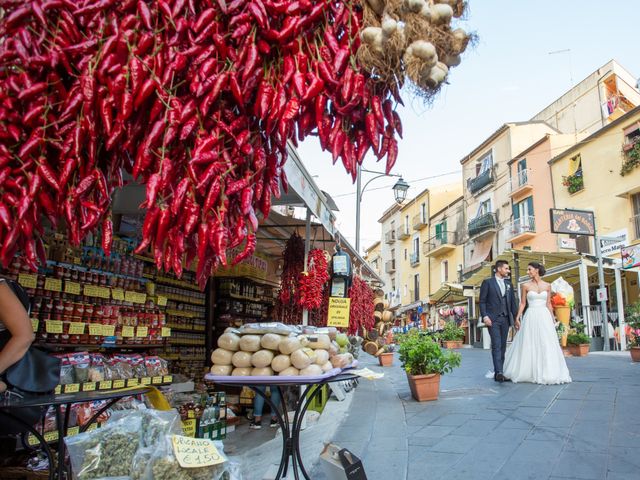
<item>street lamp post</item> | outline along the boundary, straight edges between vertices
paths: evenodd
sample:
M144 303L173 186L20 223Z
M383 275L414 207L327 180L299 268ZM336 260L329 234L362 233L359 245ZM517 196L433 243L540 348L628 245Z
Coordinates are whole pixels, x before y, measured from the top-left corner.
M371 182L379 178L388 176L399 177L399 179L393 187L395 201L400 204L406 199L407 191L409 188L409 184L405 182L401 175L395 174L388 174L381 172L372 171L364 169L360 166L358 166L357 175L357 188L356 211L356 232L355 249L359 254L360 244L360 205L364 191ZM377 175L368 181L367 181L363 188L361 184L361 172L372 173Z

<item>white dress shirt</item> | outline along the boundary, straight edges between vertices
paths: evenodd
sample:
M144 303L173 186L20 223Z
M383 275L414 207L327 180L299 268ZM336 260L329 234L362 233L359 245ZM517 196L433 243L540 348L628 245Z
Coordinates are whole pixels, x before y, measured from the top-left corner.
M500 289L501 295L504 296L505 294L506 288L505 283L503 278L498 276L499 275L495 275L495 278L497 282Z

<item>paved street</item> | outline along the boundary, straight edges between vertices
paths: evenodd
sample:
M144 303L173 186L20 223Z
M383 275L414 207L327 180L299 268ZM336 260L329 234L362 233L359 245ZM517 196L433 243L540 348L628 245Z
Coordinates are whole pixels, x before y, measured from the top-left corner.
M396 357L394 367L381 369L373 364L373 357L362 355L361 362L373 369L385 371L385 379L377 381L361 380L344 421L332 437L335 443L351 450L362 459L368 478L374 480L390 478L407 479L489 479L504 480L531 479L602 479L623 480L640 478L640 457L637 453L640 442L640 417L638 413L640 394L640 364L632 364L628 353L592 354L584 358L568 358L567 362L573 378L573 384L556 386L541 386L529 384L498 384L483 376L491 368L489 351L477 349L462 349L463 365L442 379L440 400L433 402L418 403L411 398L406 378ZM326 478L317 463L312 478L319 480Z

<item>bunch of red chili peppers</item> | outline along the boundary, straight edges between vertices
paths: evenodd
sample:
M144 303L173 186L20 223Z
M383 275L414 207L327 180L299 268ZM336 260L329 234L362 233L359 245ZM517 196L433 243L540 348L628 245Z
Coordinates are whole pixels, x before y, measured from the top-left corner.
M302 319L302 309L297 301L298 295L298 280L301 273L304 269L304 240L295 232L288 240L283 253L283 270L281 275L280 290L278 295L277 308L277 315L279 320L287 324L300 324Z
M313 249L309 251L306 271L301 272L298 280L297 299L298 304L309 310L314 310L322 307L324 286L330 277L328 270L328 263L323 250L317 249Z
M350 310L350 318L348 330L348 335L362 334L374 327L374 313L375 309L374 300L375 295L371 287L363 280L359 276L354 276L352 285L348 292L351 299Z
M146 213L139 252L151 247L157 266L181 274L183 265L198 257L197 278L202 286L213 269L227 264L227 251L243 247L231 262L240 262L255 251L259 212L267 217L272 199L288 188L283 166L287 156L287 144L317 134L322 148L331 152L355 178L357 166L371 149L379 159L386 157L388 171L397 158L396 134L401 134L401 125L390 96L399 94L373 82L359 68L355 60L363 14L358 1L312 0L0 0L4 12L0 27L0 260L5 265L21 250L34 270L44 259L41 219L46 216L54 227L64 218L70 242L77 245L86 234L102 226L103 249L109 254L113 228L109 215L114 188L123 186L123 169L146 186Z

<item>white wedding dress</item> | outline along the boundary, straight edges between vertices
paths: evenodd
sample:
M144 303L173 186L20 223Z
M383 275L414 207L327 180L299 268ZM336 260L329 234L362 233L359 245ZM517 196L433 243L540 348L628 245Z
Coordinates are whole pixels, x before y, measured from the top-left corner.
M541 384L555 384L568 383L572 382L558 339L554 324L554 319L547 307L547 291L539 292L529 291L527 294L528 308L522 320L520 329L516 334L511 345L506 352L504 367L504 375L514 383L527 382Z

